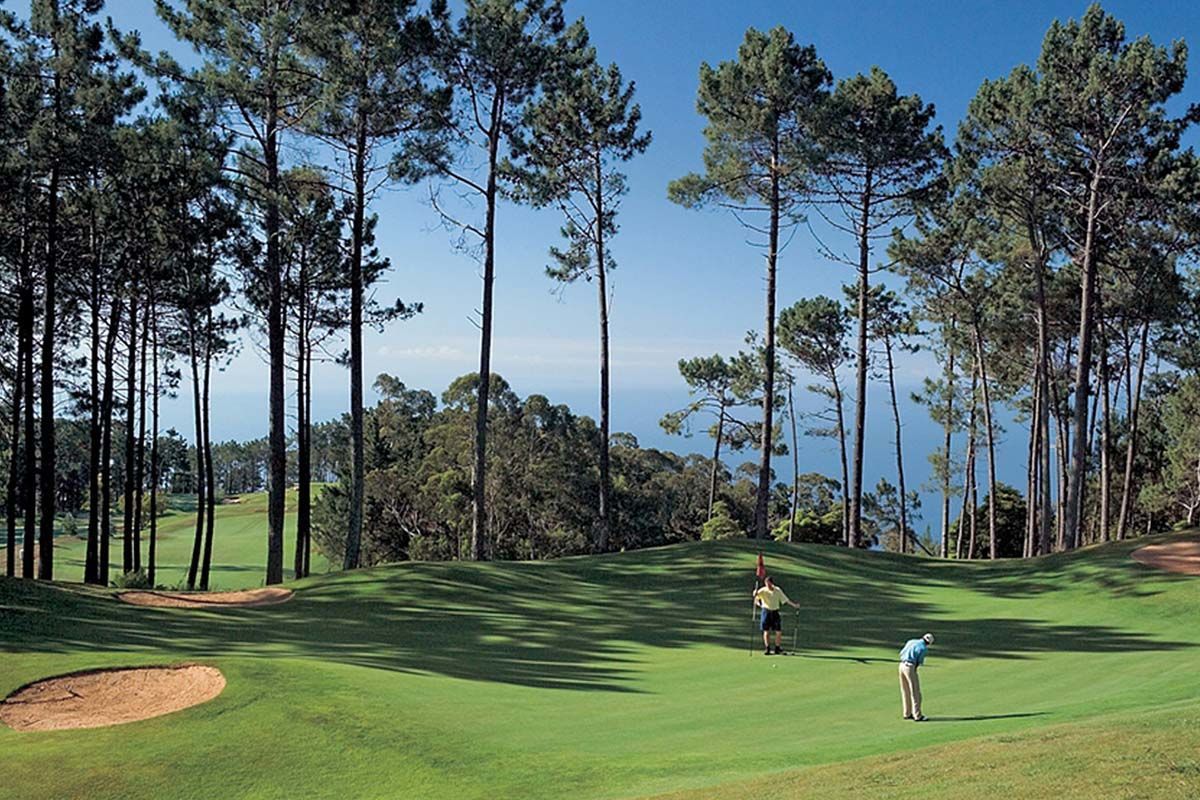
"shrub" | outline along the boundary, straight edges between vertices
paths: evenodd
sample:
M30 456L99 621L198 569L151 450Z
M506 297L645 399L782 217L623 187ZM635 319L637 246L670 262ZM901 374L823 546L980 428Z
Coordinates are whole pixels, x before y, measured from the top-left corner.
M713 516L701 527L701 539L705 541L722 540L738 538L744 538L745 534L737 522L731 517L728 505L723 501L717 501L713 507Z
M113 580L113 587L120 589L128 589L147 590L153 588L145 571L133 571L119 575Z

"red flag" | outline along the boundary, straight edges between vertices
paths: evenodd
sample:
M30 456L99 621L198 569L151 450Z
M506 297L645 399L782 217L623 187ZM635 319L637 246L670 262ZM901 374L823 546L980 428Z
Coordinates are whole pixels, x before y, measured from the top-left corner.
M757 558L756 576L760 581L766 577L766 570L762 554L760 553Z

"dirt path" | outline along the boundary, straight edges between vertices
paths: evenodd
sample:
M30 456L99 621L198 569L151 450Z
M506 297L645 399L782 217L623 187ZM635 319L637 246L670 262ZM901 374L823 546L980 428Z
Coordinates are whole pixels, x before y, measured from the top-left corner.
M93 671L50 678L21 688L0 703L0 721L18 731L48 731L100 727L123 724L164 715L206 702L218 696L227 684L220 671L210 666L193 665Z
M294 593L290 590L277 587L268 587L259 589L229 592L197 593L175 593L152 591L127 591L119 593L117 597L122 601L134 605L167 608L255 607L274 605L286 602L292 598Z
M1200 539L1189 541L1178 541L1147 546L1134 551L1131 557L1141 563L1168 571L1191 575L1200 576Z

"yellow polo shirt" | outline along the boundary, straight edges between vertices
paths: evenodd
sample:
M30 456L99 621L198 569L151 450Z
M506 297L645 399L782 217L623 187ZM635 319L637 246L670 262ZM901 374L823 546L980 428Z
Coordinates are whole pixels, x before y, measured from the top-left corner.
M773 590L765 586L755 592L755 597L761 606L765 609L771 611L779 610L783 604L790 602L789 598L780 587L776 586Z

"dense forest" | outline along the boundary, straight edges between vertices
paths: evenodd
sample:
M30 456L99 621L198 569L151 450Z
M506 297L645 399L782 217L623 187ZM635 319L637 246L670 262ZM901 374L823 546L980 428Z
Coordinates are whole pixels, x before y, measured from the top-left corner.
M679 353L690 404L662 412L665 431L710 435L711 456L650 450L610 426L609 304L628 161L655 156L631 80L602 58L562 0L468 0L452 12L443 0L154 0L157 13L199 65L152 53L96 0L31 0L26 14L0 9L0 439L6 575L56 579L53 537L78 530L87 541L86 582L154 571L157 520L172 492L197 496L189 588L207 588L214 544L214 507L227 494L268 491L266 583L305 575L312 546L346 569L400 559L528 559L742 535L916 552L943 558L1026 557L1193 524L1200 505L1200 290L1193 267L1200 248L1200 164L1186 140L1200 107L1184 105L1187 46L1135 38L1099 6L1047 30L1038 60L982 84L955 132L943 131L929 99L906 93L880 68L840 77L787 29L749 30L730 60L700 66L696 106L706 128L697 170L663 187L670 203L735 216L761 265L766 307L740 353ZM427 192L454 242L480 261L478 368L436 395L389 374L373 378L377 403L367 403L362 336L427 312L416 299L380 305L372 289L404 254L380 251L374 202L384 189ZM498 206L527 205L561 221L561 242L548 242L548 281L587 284L597 293L598 416L585 416L536 394L521 398L491 366ZM918 348L934 355L940 370L915 396L943 434L916 447L932 463L941 503L933 536L917 534L896 360ZM259 347L268 366L269 428L257 442L214 442L210 409L226 362L243 347ZM843 296L778 297L777 278L791 238L811 236L821 253L854 275ZM343 418L312 419L313 362L331 359L345 366L349 404ZM1002 485L995 468L1001 416L1024 428L1026 483ZM866 438L868 417L889 420L895 479L864 487L864 461L885 454ZM814 436L833 440L841 460L838 475L801 474L796 456ZM160 400L184 392L191 402L194 430L161 430ZM296 563L284 565L285 489L296 487ZM798 392L818 395L822 413L798 413ZM867 406L872 383L887 387L887 406ZM778 480L780 460L791 461L792 482Z

